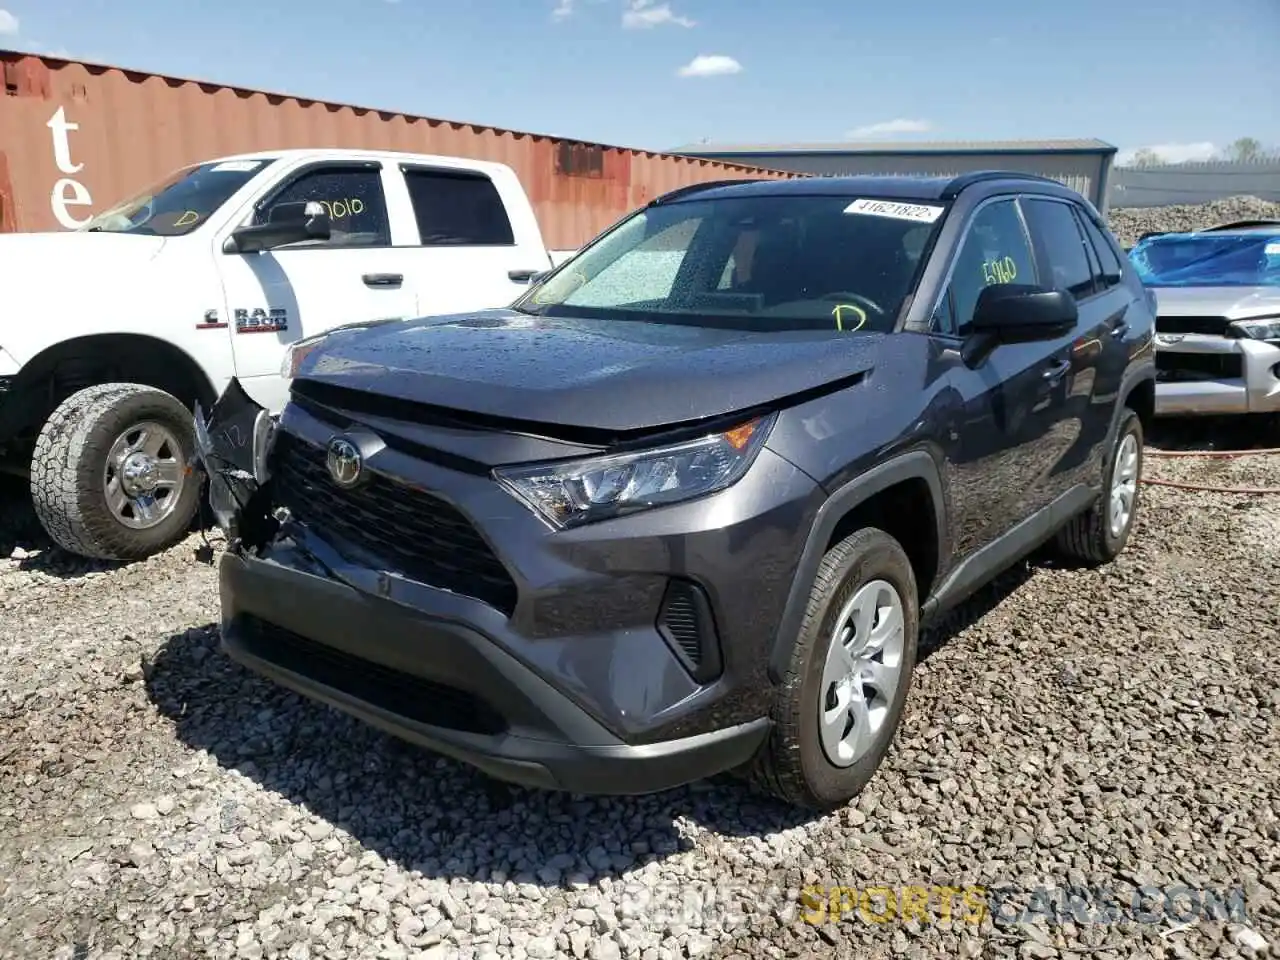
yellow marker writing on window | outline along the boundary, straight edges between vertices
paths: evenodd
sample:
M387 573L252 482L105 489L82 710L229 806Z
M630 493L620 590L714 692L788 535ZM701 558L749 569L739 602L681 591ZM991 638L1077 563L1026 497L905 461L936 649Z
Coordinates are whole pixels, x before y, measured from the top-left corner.
M185 212L175 221L174 226L179 227L189 226L199 220L199 213L189 210Z
M1012 283L1017 276L1017 265L1008 255L1003 258L985 261L983 265L984 281L988 284L1005 284Z
M866 312L858 306L850 304L838 304L833 309L832 313L835 319L837 329L846 332L854 332L860 329L867 321ZM853 322L852 326L846 327L845 322ZM848 313L854 316L848 317Z

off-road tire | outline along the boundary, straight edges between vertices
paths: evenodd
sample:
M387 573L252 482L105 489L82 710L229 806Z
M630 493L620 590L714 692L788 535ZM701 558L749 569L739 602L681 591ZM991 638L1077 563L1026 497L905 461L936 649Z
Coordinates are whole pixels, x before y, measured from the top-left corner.
M919 626L917 587L913 569L904 549L892 536L876 528L859 529L828 550L819 567L785 675L774 696L771 735L742 774L759 790L793 805L824 813L843 806L859 794L874 775L895 737L910 687L916 656ZM903 604L905 633L902 668L894 704L876 746L853 765L842 769L830 763L822 749L818 728L818 703L825 659L830 644L834 622L848 598L865 583L879 578L888 581L898 592Z
M90 559L140 560L173 545L187 533L199 506L200 484L191 476L183 483L178 505L163 522L147 530L134 530L119 522L109 511L103 489L105 461L112 442L132 423L151 419L165 424L179 440L187 465L195 463L194 431L191 412L172 395L141 384L111 383L84 388L63 401L49 417L38 436L30 468L30 491L36 514L51 539L64 550Z
M1056 534L1055 545L1058 553L1071 561L1087 567L1101 566L1111 562L1124 550L1136 521L1141 502L1144 433L1137 413L1125 407L1104 464L1102 493L1090 508L1074 517ZM1108 517L1111 488L1119 450L1124 437L1133 433L1137 443L1137 486L1128 523L1119 536L1111 536Z

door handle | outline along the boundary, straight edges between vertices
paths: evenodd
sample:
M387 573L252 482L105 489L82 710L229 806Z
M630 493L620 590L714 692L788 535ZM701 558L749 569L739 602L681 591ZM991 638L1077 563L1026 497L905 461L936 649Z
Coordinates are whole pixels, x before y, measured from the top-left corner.
M1113 321L1109 326L1109 331L1112 336L1118 338L1124 336L1128 329L1128 324L1125 319L1120 318Z
M401 285L404 279L402 274L380 273L368 273L361 276L365 285L371 287L397 287Z
M1071 365L1071 360L1064 360L1053 364L1044 370L1043 375L1044 379L1054 383L1067 373Z

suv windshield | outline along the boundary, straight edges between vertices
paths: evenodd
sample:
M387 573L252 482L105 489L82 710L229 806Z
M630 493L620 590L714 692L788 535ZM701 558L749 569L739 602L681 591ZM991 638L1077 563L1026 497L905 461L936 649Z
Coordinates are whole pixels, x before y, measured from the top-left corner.
M95 216L80 229L85 231L123 233L154 236L181 236L197 229L241 187L272 161L265 159L214 162L185 168L139 194Z
M513 308L530 314L734 327L763 331L830 329L885 332L893 329L900 310L915 284L919 265L942 221L943 206L857 200L852 196L773 196L678 201L647 208L625 221L516 302Z
M1280 286L1280 233L1260 232L1247 234L1171 235L1150 237L1134 245L1129 255L1143 282L1150 286Z

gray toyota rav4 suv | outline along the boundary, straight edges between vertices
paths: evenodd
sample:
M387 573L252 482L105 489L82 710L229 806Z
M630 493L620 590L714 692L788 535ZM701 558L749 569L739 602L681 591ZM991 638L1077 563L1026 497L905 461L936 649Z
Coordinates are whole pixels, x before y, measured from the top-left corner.
M1081 564L1106 564L1124 548L1137 510L1144 431L1154 405L1153 301L1095 209L1076 192L1046 179L992 171L955 178L827 178L703 185L669 193L620 221L504 309L345 328L293 346L291 400L274 425L234 381L197 430L215 512L230 537L220 562L223 643L230 656L282 684L507 781L584 793L646 793L732 770L793 804L829 810L858 794L881 762L903 715L921 627L1033 549L1051 542Z

